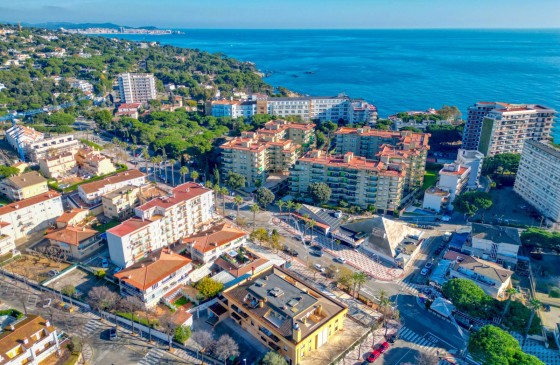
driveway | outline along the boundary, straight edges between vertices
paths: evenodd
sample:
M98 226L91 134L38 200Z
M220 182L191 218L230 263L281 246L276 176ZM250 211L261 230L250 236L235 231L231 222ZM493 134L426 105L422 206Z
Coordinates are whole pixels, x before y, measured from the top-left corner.
M237 343L239 347L239 357L241 360L246 359L246 364L257 364L258 360L266 354L270 350L251 335L234 322L230 317L215 325L213 331L217 339L222 335L226 334L233 338Z

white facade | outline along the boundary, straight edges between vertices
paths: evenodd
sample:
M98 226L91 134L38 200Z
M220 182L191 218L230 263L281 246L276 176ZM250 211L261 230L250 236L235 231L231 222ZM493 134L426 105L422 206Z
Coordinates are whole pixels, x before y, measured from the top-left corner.
M4 255L10 252L16 248L15 243L15 238L14 240L15 235L14 230L12 225L8 223L0 221L0 256Z
M452 209L452 203L457 195L461 194L465 188L467 184L469 176L470 171L470 167L462 166L458 164L445 164L443 168L439 171L439 178L438 187L444 190L448 190L450 194L449 199L449 204L448 209Z
M426 190L424 194L423 203L423 208L432 210L438 213L440 213L442 209L447 209L448 204L450 195L449 191L443 190L437 187L433 187Z
M0 208L0 222L8 223L13 227L14 239L17 240L25 237L30 234L43 230L54 224L56 219L64 212L60 194L50 190L49 192L13 203Z
M20 125L15 125L6 130L6 139L10 145L15 150L19 152L20 148L25 155L25 146L35 142L40 141L44 139L44 134L33 129Z
M250 117L256 114L256 102L252 101L218 101L211 104L212 111L212 115L216 117L230 117L234 118L243 117Z
M191 235L200 230L213 219L214 201L213 191L194 183L187 183L178 186L172 190L172 195L164 198L156 198L135 209L136 218L130 219L107 231L107 238L111 259L118 266L127 267L146 256L150 252L178 242L187 236Z
M456 161L457 164L470 167L469 179L467 185L468 188L474 189L478 187L481 174L484 156L481 152L474 150L469 150L459 149Z
M88 204L96 204L101 202L103 195L128 185L141 186L145 184L145 175L138 170L128 170L100 180L78 186L78 193L81 199Z
M524 146L513 190L540 212L554 227L560 227L560 149L548 143L543 143L535 141L527 141Z
M69 134L45 139L35 142L27 144L24 148L25 152L27 158L34 162L38 162L41 159L45 158L50 155L52 156L66 152L70 152L75 153L79 147L79 141L74 138L74 135Z
M157 99L156 83L154 75L150 74L144 74L126 73L118 76L119 90L122 102L127 103L147 103L149 100Z

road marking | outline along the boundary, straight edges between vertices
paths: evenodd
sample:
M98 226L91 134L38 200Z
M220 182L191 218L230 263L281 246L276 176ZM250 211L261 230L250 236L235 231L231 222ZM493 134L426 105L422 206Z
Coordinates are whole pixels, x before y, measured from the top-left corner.
M456 347L454 346L448 342L443 340L439 337L435 335L430 332L428 332L424 335L427 336L428 336L433 339L434 339L439 342L442 342L446 344L451 348L453 349Z

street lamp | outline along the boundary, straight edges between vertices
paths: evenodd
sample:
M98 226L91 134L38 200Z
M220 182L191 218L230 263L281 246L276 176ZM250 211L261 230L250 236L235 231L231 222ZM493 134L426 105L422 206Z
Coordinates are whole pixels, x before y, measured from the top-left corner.
M244 365L246 365L246 358L243 359Z

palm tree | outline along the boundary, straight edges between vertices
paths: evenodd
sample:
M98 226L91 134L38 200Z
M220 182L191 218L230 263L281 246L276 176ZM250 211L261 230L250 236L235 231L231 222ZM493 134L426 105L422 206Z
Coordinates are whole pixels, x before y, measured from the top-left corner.
M236 203L237 211L237 215L236 220L238 224L239 222L240 206L243 202L243 198L239 195L236 195L234 199L235 205Z
M311 242L313 242L313 230L317 223L315 220L311 219L307 224L310 230L311 234Z
M529 302L529 307L531 310L531 315L528 322L526 330L526 334L524 340L524 344L529 333L530 329L532 325L532 322L537 311L542 307L542 303L539 300L535 299L531 299Z
M192 171L190 175L191 179L196 183L197 178L199 177L199 173L196 171Z
M171 178L171 185L174 186L175 186L174 181L174 166L176 162L176 160L170 158L169 163L171 167L171 173L172 171Z
M286 207L288 211L288 216L291 217L291 209L295 208L294 207L294 202L292 201L287 201L286 206Z
M225 210L226 196L227 196L229 192L227 188L226 187L222 187L220 190L220 194L222 195L222 215L225 216Z
M280 216L282 213L282 208L287 204L282 200L278 200L276 203L277 207L278 206L280 212Z
M383 323L385 327L385 336L387 336L389 315L390 315L392 310L391 306L391 302L385 290L381 290L379 294L379 312L382 313L383 317Z
M507 288L505 291L506 295L507 293L508 299L506 305L502 314L502 320L508 312L509 310L510 305L514 295L518 292L517 291L515 288L511 287Z
M188 167L184 166L182 166L179 171L179 172L182 177L182 182L185 183L185 177L188 173L189 171Z
M362 286L367 280L367 276L362 272L356 272L352 274L352 279L353 290L355 297L357 297Z
M302 208L302 204L300 203L295 203L294 206L294 210L295 212L299 212Z
M156 173L156 164L158 160L158 157L156 156L154 156L150 158L150 162L152 163L152 167L153 181L156 182L157 182Z
M253 214L253 232L255 229L256 215L260 210L259 206L257 204L253 204L252 206L251 204L250 210Z
M163 157L159 155L155 157L155 159L160 176L161 174L161 164L163 161ZM155 174L155 171L154 172Z
M147 175L148 173L148 167L149 153L147 148L145 147L144 147L141 152L141 155L144 160L145 164L145 169Z

